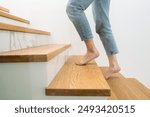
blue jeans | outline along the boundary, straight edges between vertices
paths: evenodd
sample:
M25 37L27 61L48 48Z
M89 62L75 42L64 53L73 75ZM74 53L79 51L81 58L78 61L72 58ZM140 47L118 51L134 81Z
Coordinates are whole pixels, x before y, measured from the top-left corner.
M93 39L93 35L88 21L86 16L84 12L88 7L91 3L92 5L92 9L94 18L96 25L96 31L98 35L99 35L102 42L104 46L107 56L109 56L113 54L117 54L118 52L117 46L112 32L110 23L109 18L109 12L110 0L69 0L68 4L67 5L66 11L70 20L72 21L77 31L80 36L82 41L86 41L88 39Z

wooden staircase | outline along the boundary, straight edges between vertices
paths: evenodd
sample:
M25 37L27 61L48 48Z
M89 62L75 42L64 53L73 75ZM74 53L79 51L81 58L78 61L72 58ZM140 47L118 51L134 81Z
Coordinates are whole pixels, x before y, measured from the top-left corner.
M150 89L149 89L146 87L141 83L134 78L125 78L122 74L118 73L113 75L112 75L109 80L107 80L108 83L111 89L111 96L107 98L109 99L107 100L150 100ZM101 69L103 73L109 68L106 67L102 67L99 69Z
M49 44L49 39L46 44L45 42L40 45L36 44L31 46L23 47L12 50L1 51L0 56L0 99L48 99L50 98L45 96L44 87L48 85L48 83L52 80L55 75L64 64L68 56L70 46L72 45L68 44ZM0 22L0 28L1 32L9 35L10 43L11 45L12 38L11 40L11 35L13 35L13 39L16 38L15 34L23 34L23 36L29 35L34 37L35 35L40 37L43 36L42 39L46 38L46 36L50 36L51 34L50 32L37 29L30 28L29 23L30 25L30 21L11 14L10 13L9 9L2 7L0 7L0 16L5 18L9 20L13 20L18 22L22 22L28 25L26 27L2 22ZM21 47L20 40L19 42L19 43Z
M12 31L19 32L30 33L37 34L46 35L50 35L50 32L45 31L37 29L29 28L15 25L11 24L4 23L0 22L0 30ZM0 6L0 16L3 17L16 21L22 22L23 23L30 24L30 21L23 18L21 18L17 16L15 16L11 14L9 14L9 9L5 8Z
M99 68L95 62L95 61L90 62L87 66L79 66L74 63L83 57L78 55L73 55L68 58L69 54L69 49L71 45L69 44L52 44L46 43L48 44L33 47L15 50L16 51L2 52L0 54L0 99L61 99L67 99L66 97L70 97L69 99L73 99L71 97L75 97L75 99L80 99L77 97L86 97L85 100L88 97L93 96L92 100L93 99L105 99L106 96L108 100L150 100L150 90L143 85L135 79L131 78L125 78L122 74L118 73L112 75L110 79L106 81L103 74L109 68L105 67ZM10 24L0 22L0 30L17 32L37 34L40 35L46 35L50 36L51 33L46 31ZM28 24L31 24L28 20L9 14L9 9L0 6L0 16L3 17ZM105 98L99 98L103 96Z
M30 21L20 17L10 14L10 10L4 7L0 6L0 17L6 19L2 19L2 21L0 23L0 27L2 38L0 42L1 43L5 42L5 44L0 48L0 52L5 52L15 50L19 50L25 48L34 47L42 45L47 45L49 41L48 38L50 38L51 33L50 32L38 29L30 28ZM20 36L23 38L30 36L30 38L32 37L33 42L37 42L33 44L29 43L31 42L31 38L30 41L30 42L26 39L18 39L19 35ZM35 41L36 37L38 37L34 35L38 35L41 39L39 40L39 39ZM12 44L16 45L14 44L17 43L18 43L18 46L12 47ZM23 44L21 43L26 42L26 46ZM43 35L45 39L42 40L42 38ZM18 24L18 22L20 22L23 24ZM11 21L11 23L5 23L8 22ZM6 32L7 34L9 36L6 36ZM21 26L24 25L25 25L26 23L26 26ZM16 24L17 22L17 25L13 25ZM5 39L3 38L8 37ZM42 43L40 44L39 42L40 42ZM47 35L47 39L46 37ZM13 22L14 21L16 22ZM6 37L3 37L4 36Z
M98 67L94 61L85 66L79 66L75 65L75 61L77 61L82 58L80 57L82 56L70 56L66 63L65 64L62 68L57 74L55 78L53 80L48 86L45 91L47 96L108 96L108 100L150 100L150 90L134 78L126 78L120 73L113 74L107 82L106 81L103 76L103 75L106 71L109 68L105 67L100 67L100 69L98 69Z
M37 47L23 49L9 52L1 53L0 56L0 99L43 99L50 99L52 98L48 97L45 96L44 87L48 85L48 83L52 81L54 77L59 70L64 64L68 56L68 52L71 45L69 44L48 44L50 45L45 45Z

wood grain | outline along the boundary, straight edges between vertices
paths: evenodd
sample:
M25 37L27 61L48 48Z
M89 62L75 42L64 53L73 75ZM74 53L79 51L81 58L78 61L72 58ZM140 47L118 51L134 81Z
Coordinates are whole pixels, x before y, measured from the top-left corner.
M111 75L110 78L126 78L120 73L115 73ZM100 67L101 70L103 74L108 70L108 67Z
M114 79L110 79L109 78L108 83L112 91L112 96L108 98L110 99L108 100L150 100L150 90L138 81L136 79L130 78L118 78Z
M25 62L46 62L50 60L56 56L57 55L64 51L66 49L70 47L72 45L68 44L48 44L50 45L46 45L37 47L30 48L14 51L2 53L0 53L0 63L4 63Z
M110 88L107 83L102 74L102 73L95 62L93 61L87 65L85 66L79 66L75 64L75 61L77 61L83 57L81 56L71 56L62 68L58 73L54 79L49 85L46 89L46 95L49 96L109 96L110 94Z
M0 11L0 16L8 18L14 20L19 21L25 23L30 24L30 21L27 20L13 15L5 13Z
M10 12L9 9L5 8L1 6L0 5L0 10L8 13Z
M37 34L46 35L50 35L50 32L40 30L29 28L18 26L4 23L0 23L0 30L12 31L19 32L30 33Z

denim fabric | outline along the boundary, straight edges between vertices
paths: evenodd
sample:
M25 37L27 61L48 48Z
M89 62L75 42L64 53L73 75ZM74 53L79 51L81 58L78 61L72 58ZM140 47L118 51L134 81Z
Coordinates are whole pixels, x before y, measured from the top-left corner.
M66 11L70 20L71 20L80 36L82 41L84 41L88 39L93 39L93 35L88 21L86 16L84 12L88 7L91 3L92 5L93 16L96 24L96 31L98 35L99 35L102 42L104 46L105 50L107 54L107 56L109 56L113 54L117 54L118 53L118 49L112 32L110 23L109 18L109 12L110 0L69 0L68 4L67 5Z

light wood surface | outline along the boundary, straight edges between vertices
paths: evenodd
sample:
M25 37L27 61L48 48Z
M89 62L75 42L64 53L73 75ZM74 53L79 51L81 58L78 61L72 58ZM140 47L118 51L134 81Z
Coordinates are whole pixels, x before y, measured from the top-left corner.
M150 90L138 81L136 79L130 78L117 78L115 79L110 79L109 78L108 83L112 91L112 95L107 99L111 100L150 100Z
M5 8L1 6L0 5L0 10L5 12L9 13L9 9Z
M110 78L126 78L120 73L115 73L111 75ZM100 67L101 70L103 74L108 70L108 67Z
M19 32L30 33L37 34L46 35L50 35L50 32L40 30L29 28L18 26L4 23L0 23L0 30L14 31Z
M29 24L31 22L27 20L13 15L5 13L0 11L0 16L8 18L14 20L18 21Z
M63 52L63 51L71 46L70 44L48 44L50 45L46 45L37 47L30 48L14 51L2 53L0 53L0 63L5 63L20 62L46 62L50 60L60 53Z
M82 56L71 56L62 68L58 73L54 79L49 85L46 89L46 95L49 96L109 96L110 94L110 88L103 76L102 73L95 62L93 61L87 65L85 66L79 66L75 64L75 61L81 60Z

